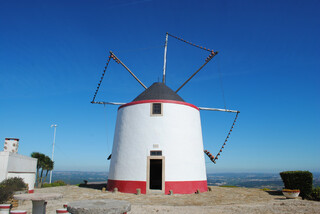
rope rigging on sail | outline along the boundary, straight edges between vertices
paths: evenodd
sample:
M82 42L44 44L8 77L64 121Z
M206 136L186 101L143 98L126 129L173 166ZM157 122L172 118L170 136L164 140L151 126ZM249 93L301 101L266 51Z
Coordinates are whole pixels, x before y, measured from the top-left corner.
M204 150L204 152L215 165L216 163L216 161L221 154L230 136L235 124L238 117L239 111L230 110L226 109L226 105L224 105L225 107L225 109L217 109L209 108L199 107L200 110L222 111L236 113L236 115L232 125L218 153L214 157L208 150ZM178 40L190 45L206 51L210 52L210 54L205 61L205 62L190 78L186 81L175 91L176 93L190 80L210 61L218 52L195 44L191 42L185 40L176 36L175 36L168 33L166 34ZM224 102L225 104L225 99Z
M238 117L239 111L237 111L236 114L235 118L231 127L228 133L226 138L225 138L224 142L221 147L219 151L216 155L217 156L213 156L208 150L204 150L204 152L215 165L216 163L216 161L221 154L220 154L223 150L225 147L227 142L230 137L230 136L235 124Z
M147 89L147 88L127 66L111 51L110 50L110 54L107 61L106 66L105 66L101 77L95 92L93 98L91 102L93 104L101 104L122 105L126 103L112 102L96 102L95 100L101 85L106 72L108 66L111 59L112 59L117 63L122 65L144 88Z

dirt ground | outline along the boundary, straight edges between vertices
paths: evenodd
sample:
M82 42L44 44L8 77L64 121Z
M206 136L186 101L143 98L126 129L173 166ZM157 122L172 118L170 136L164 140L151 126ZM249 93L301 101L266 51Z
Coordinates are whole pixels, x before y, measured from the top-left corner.
M200 194L180 195L164 195L160 194L148 195L140 195L120 193L103 192L99 190L74 186L65 186L63 187L56 187L37 189L34 191L37 193L60 193L64 195L62 199L48 201L47 210L47 214L55 214L55 210L70 202L82 200L99 199L108 199L125 200L131 202L131 211L127 214L174 213L180 214L209 213L227 214L240 213L309 213L307 214L315 213L320 214L320 202L310 201L298 199L285 199L284 195L279 195L252 188L238 188L216 187L212 187L212 191ZM29 201L20 202L18 210L27 210L28 213L32 213L31 209L32 203Z

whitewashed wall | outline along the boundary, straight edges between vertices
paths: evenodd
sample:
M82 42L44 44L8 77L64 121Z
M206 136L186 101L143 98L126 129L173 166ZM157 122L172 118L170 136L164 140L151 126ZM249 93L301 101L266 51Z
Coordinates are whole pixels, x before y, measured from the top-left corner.
M1 152L0 153L0 182L5 179L8 178L15 177L19 177L23 178L26 183L28 184L29 188L29 190L33 190L34 188L35 179L36 173L37 159L22 155L14 153L8 152L3 152L5 151Z
M186 105L171 103L163 103L163 116L150 116L151 103L144 103L142 104L130 105L119 109L117 119L111 160L109 174L109 179L114 180L146 181L147 165L147 158L150 154L150 150L162 150L162 155L165 156L165 181L193 181L206 180L206 175L200 117L199 110ZM153 144L158 144L160 148L153 148Z
M29 190L30 191L34 190L34 186L35 182L36 173L21 173L9 172L7 176L7 178L11 178L16 177L22 178L24 181L24 182L28 184Z
M7 178L7 173L8 163L9 157L8 159L9 153L10 152L0 152L0 182Z

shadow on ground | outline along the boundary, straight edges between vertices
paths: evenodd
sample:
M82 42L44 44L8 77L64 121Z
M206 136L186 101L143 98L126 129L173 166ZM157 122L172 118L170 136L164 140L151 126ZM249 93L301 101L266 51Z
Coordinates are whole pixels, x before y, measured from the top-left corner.
M274 190L268 190L270 191L265 191L269 194L275 196L283 196L282 191Z
M104 186L106 189L107 183L108 182L90 182L84 181L84 183L79 184L79 187L88 188L101 190Z

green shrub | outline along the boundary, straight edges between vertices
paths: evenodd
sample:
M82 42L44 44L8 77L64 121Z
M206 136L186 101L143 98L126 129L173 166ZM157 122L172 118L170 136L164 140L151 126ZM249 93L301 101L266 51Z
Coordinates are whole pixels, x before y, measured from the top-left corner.
M317 187L313 189L311 195L311 199L316 201L320 201L320 187Z
M7 188L5 187L7 186L0 185L0 204L4 204L5 203L13 196L13 192L11 191Z
M60 186L64 186L67 184L65 182L61 180L58 180L54 182L54 184L58 184Z
M44 183L43 185L42 183L42 188L51 187L52 187L52 185L48 183Z
M298 189L300 190L300 194L303 199L309 199L311 196L312 190L313 176L311 172L307 171L284 171L286 172L281 172L280 175L284 184L285 189Z
M60 186L64 186L59 184L59 183L52 183L52 187Z
M26 189L27 188L27 184L25 183L24 182L22 178L17 177L13 177L13 178L6 179L1 182L0 185L6 186L6 187L11 189L13 192L16 191L21 191Z
M0 184L0 204L6 203L9 199L11 199L15 191L18 191L25 190L27 186L28 185L24 183L22 178L14 177L15 178L11 178L3 180Z

